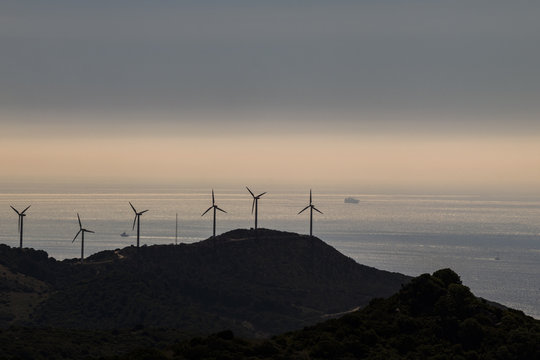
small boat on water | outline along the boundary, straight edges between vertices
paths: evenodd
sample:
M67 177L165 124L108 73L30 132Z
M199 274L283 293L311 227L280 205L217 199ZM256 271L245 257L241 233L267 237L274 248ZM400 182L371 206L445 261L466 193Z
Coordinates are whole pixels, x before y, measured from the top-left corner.
M358 204L359 202L359 200L352 197L348 197L344 199L344 203Z
M128 236L130 235L125 232L124 232L119 235L122 237L130 237Z

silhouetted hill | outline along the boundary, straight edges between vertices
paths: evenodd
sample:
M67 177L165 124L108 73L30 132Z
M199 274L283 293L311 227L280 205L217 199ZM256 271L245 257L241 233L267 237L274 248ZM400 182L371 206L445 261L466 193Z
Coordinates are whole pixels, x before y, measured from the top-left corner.
M72 330L10 327L9 330L0 331L0 342L5 359L21 359L99 358L120 360L155 359L253 359L299 360L304 359L458 359L482 359L535 360L540 358L540 322L518 311L494 305L473 295L467 287L462 285L458 275L448 269L442 269L431 275L425 274L413 279L396 294L386 299L373 299L364 309L299 330L265 339L248 339L237 337L231 330L221 331L207 336L189 337L185 334L167 330L139 327L129 330Z
M479 359L532 360L540 359L540 322L518 311L492 305L484 300L474 296L467 287L462 285L459 276L449 269L436 271L433 275L425 274L412 280L400 291L390 298L373 300L362 310L297 331L277 336L267 340L249 340L237 338L230 332L222 332L209 336L184 340L161 351L155 348L133 351L121 359L141 359L149 353L155 358L170 359L273 359L281 360L320 359L453 359Z
M312 359L324 359L328 358L339 359L354 358L377 359L508 359L532 360L540 358L540 322L518 311L495 305L473 295L468 288L462 284L458 275L449 269L436 271L432 276L425 274L414 279L395 295L387 299L372 300L366 308L337 320L333 320L293 333L276 338L274 343L283 345L283 349L296 354L287 358L302 358L301 353L308 352Z
M28 249L14 249L0 245L0 263L3 273L1 285L0 325L6 326L16 324L25 326L90 329L118 329L138 327L174 328L194 333L206 333L229 329L248 336L264 336L298 328L321 321L329 316L366 305L372 298L389 296L410 278L403 275L379 270L359 264L318 239L287 232L259 229L256 238L253 230L235 230L195 244L143 246L138 250L132 247L114 251L104 251L91 256L82 264L75 260L54 261L45 252ZM27 306L15 305L23 298Z

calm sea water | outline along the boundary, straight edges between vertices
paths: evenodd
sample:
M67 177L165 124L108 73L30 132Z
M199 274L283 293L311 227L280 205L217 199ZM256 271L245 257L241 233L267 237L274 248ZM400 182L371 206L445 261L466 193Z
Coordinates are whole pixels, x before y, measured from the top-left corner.
M314 192L314 203L324 214L314 213L314 234L357 262L382 269L414 275L449 267L458 272L464 282L477 295L521 310L530 315L540 319L540 198L500 199L471 196L435 196L373 195L330 192ZM16 191L0 194L0 243L18 247L17 216L8 205L12 205L21 210L31 204L24 225L24 246L44 250L57 259L72 258L80 256L80 241L71 242L78 229L77 212L81 215L83 226L97 233L85 236L85 254L132 245L136 242L136 232L132 231L133 213L127 201L132 202L138 210L150 209L141 218L141 244L191 243L210 237L212 230L212 213L200 216L211 204L210 189L157 189L138 191L111 189L97 193L56 189L45 193ZM309 233L309 213L297 214L309 201L308 192L279 191L275 190L262 197L259 203L259 227L305 233ZM218 213L217 233L253 226L250 195L244 188L216 189L216 203L229 213ZM347 204L343 201L346 196L353 196L360 200L360 204ZM178 238L174 235L178 213ZM120 237L121 232L127 232L131 237ZM254 188L255 193L266 190Z

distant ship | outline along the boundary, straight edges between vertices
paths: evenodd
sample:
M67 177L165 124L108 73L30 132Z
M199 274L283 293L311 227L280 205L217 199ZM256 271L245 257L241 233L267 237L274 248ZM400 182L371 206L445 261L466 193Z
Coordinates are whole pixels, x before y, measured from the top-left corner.
M130 235L125 232L124 232L119 235L122 237L130 237L128 236Z
M348 203L355 204L359 203L359 200L352 197L348 197L344 199L344 203Z

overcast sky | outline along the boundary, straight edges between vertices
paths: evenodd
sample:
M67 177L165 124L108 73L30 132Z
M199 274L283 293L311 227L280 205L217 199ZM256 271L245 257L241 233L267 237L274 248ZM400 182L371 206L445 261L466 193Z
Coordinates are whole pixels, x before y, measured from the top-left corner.
M437 1L427 0L239 1L149 1L3 0L0 4L0 118L4 130L0 138L62 137L67 134L87 132L90 137L150 135L154 138L208 134L213 137L254 133L311 135L322 140L326 135L431 136L540 136L540 1Z

